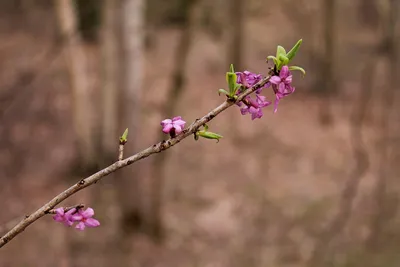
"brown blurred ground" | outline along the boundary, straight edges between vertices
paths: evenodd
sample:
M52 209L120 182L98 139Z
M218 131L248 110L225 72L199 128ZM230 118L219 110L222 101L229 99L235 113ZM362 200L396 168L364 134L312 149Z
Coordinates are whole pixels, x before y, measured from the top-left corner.
M370 221L376 214L374 192L379 176L379 112L382 107L380 93L384 85L382 79L376 79L362 132L369 159L368 171L362 175L348 221L325 240L325 235L340 210L340 200L356 165L351 142L351 114L358 102L364 63L369 54L358 48L377 43L375 31L365 27L353 15L358 10L350 1L339 1L336 80L339 93L329 101L334 122L329 125L321 124L319 113L327 98L311 93L319 68L311 65L310 54L301 53L295 62L309 71L304 79L295 73L296 93L282 100L277 115L269 108L261 120L252 121L233 107L210 123L211 128L225 136L219 143L207 140L195 142L189 138L168 152L163 217L166 228L166 239L161 245L142 234L132 237L132 263L137 266L308 266L315 250L321 249L327 259L323 266L400 266L398 248L400 244L398 165L388 170L385 199L384 210L378 248L371 249L366 243L371 233ZM26 17L9 14L0 19L0 199L2 209L0 224L33 211L61 190L79 179L71 169L75 151L73 147L74 135L71 125L71 108L66 67L58 44L54 44L55 24L51 9L39 10ZM94 208L102 225L100 229L89 229L83 233L54 224L50 217L42 218L0 251L0 266L106 266L104 258L111 257L111 246L116 226L113 218L118 216L118 205L115 201L113 189L107 179L66 201L67 204L84 203ZM296 31L295 24L310 24L309 28L320 31L317 19L305 16L309 21L297 21L282 10L279 1L250 1L245 33L244 64L247 69L262 73L267 73L266 56L274 53L277 43L289 48L298 38L304 38L302 51L309 51L308 44L323 42L317 35ZM215 91L225 85L224 74L226 67L219 42L203 30L196 29L187 67L188 83L177 110L188 122L198 118L224 100ZM143 133L132 133L131 138L140 138L142 149L156 142L161 118L157 108L165 97L178 31L172 28L158 29L154 45L146 54L146 75L143 102ZM99 47L95 44L89 44L84 48L91 61L89 72L99 73ZM398 108L395 103L393 112L388 111L392 129L398 133ZM385 61L377 57L375 77L383 76L387 67ZM396 149L389 160L395 162L399 136L392 131L390 147ZM94 191L110 201L96 204ZM318 0L302 7L318 10ZM96 89L93 93L94 100L101 92ZM311 43L305 36L316 36ZM144 172L143 177L149 172L150 164ZM100 86L100 78L92 83Z

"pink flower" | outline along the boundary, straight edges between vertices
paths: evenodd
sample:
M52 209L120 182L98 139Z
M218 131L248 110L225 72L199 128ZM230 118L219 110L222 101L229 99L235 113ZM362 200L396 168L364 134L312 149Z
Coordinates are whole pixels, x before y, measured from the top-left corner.
M291 94L295 91L295 88L291 86L292 78L292 76L289 70L288 66L283 66L279 74L279 76L275 76L277 75L271 77L270 82L272 85L274 92L276 96L275 103L274 112L277 112L277 108L280 100L284 97Z
M178 134L182 132L186 123L184 120L182 120L181 116L177 116L172 119L166 119L162 121L161 122L161 126L163 127L162 131L167 134L169 133L171 136L175 136L175 134Z
M242 72L236 72L237 78L237 83L242 85L246 88L249 88L253 86L259 82L264 78L261 74L256 74L249 71L244 71ZM267 84L255 91L257 92L255 93L259 94L261 93L263 88L267 88L268 86L268 84Z
M101 223L97 220L93 218L92 218L94 214L94 210L91 208L87 208L85 211L81 209L80 208L76 214L72 216L73 221L75 222L79 222L75 227L76 229L81 230L81 231L85 229L85 227L98 227L100 224Z
M263 108L271 104L271 102L267 101L265 96L260 95L256 95L256 99L255 100L250 97L251 96L246 97L245 102L245 107L241 108L240 110L242 115L244 115L250 113L251 115L252 120L256 119L257 118L261 118L263 115L262 107Z
M55 221L64 223L67 226L72 226L73 222L72 215L73 214L77 211L76 210L75 208L68 210L70 211L65 212L64 208L60 207L60 208L55 209L56 213L53 217L53 218Z

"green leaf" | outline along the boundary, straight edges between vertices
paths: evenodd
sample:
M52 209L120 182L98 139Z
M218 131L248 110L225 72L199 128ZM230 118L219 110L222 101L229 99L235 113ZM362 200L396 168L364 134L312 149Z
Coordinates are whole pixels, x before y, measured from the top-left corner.
M232 72L228 72L226 77L227 79L228 84L229 88L229 96L233 97L236 93L237 76L236 74Z
M272 59L275 65L279 64L278 63L277 61L278 61L276 57L274 56L268 56L267 59L267 63L269 59L270 61Z
M196 133L196 135L207 139L215 139L219 141L219 139L223 138L223 136L216 133L210 132L205 130L201 130Z
M302 73L304 77L306 73L304 69L300 67L296 66L291 66L290 65L289 70L297 70L302 72Z
M301 38L287 54L288 60L289 58L289 61L293 59L294 58L302 43L302 39Z
M229 96L229 92L228 92L224 89L219 89L218 91L220 95L221 93L226 95Z
M279 57L279 61L280 61L278 66L278 70L282 69L281 68L289 63L289 58L288 60L287 56L281 55Z
M120 143L121 143L125 144L127 141L128 132L128 128L127 127L123 134L120 138Z
M277 51L276 58L280 58L281 54L282 55L286 56L286 51L282 46L278 45L277 47Z
M230 64L230 71L228 72L235 73L233 64Z

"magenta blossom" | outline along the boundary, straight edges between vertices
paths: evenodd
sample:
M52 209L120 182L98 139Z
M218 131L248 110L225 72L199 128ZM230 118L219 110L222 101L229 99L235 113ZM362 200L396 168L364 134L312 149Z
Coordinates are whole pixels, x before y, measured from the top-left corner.
M256 74L248 71L244 71L242 72L236 72L237 78L237 83L242 85L246 88L249 88L253 86L259 82L264 78L261 74ZM261 88L257 90L256 93L259 94L262 92L262 88ZM270 85L268 84L267 84L263 87L267 87Z
M55 221L64 223L67 226L72 226L73 222L72 215L73 214L77 211L76 210L75 208L70 209L69 211L65 212L64 208L60 207L55 210L56 214L52 217Z
M186 123L184 120L182 120L181 116L177 116L172 119L166 119L162 121L161 122L161 126L163 127L162 131L167 134L171 134L171 136L173 136L182 132Z
M97 220L93 218L92 218L94 214L94 210L91 208L87 208L85 211L81 209L79 209L77 213L72 216L73 221L75 222L79 222L75 227L76 229L81 230L81 231L85 229L85 227L98 227L100 224L101 223Z
M265 96L257 95L255 100L250 97L251 96L246 97L245 101L242 102L246 105L242 108L240 110L242 115L244 115L250 113L251 115L252 120L256 119L257 118L261 118L263 115L262 108L263 108L271 104L271 102L267 101Z
M292 76L289 70L288 66L283 66L279 74L279 76L272 76L270 80L271 83L276 97L275 103L274 112L277 112L277 108L280 100L281 99L286 96L292 94L295 90L295 88L291 86L292 78Z

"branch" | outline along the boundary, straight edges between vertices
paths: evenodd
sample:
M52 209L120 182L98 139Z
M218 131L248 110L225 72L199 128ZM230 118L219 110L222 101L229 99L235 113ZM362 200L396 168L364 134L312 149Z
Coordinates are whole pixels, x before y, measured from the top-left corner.
M81 180L62 192L30 215L27 216L23 219L9 231L5 235L0 238L0 248L2 247L19 234L24 231L27 227L40 218L49 213L55 206L71 196L85 188L94 184L109 174L114 172L135 162L145 158L153 154L161 152L170 148L189 136L193 134L202 126L213 119L219 114L231 106L243 100L246 96L263 87L269 80L271 76L268 76L252 87L251 87L238 96L236 100L232 100L228 99L217 107L201 118L196 120L180 134L173 138L168 139L167 141L164 140L147 148L128 158L116 162L109 166L86 178Z
M0 226L0 233L2 232L9 231L9 229L10 229L21 220L19 216L18 218L14 218L14 219L6 223L5 224ZM72 206L68 207L65 207L64 210L66 212L74 208L79 209L83 208L84 206L83 204L79 204L77 205ZM56 210L54 209L52 209L48 211L47 214L56 214ZM28 214L27 216L24 217L28 217Z

